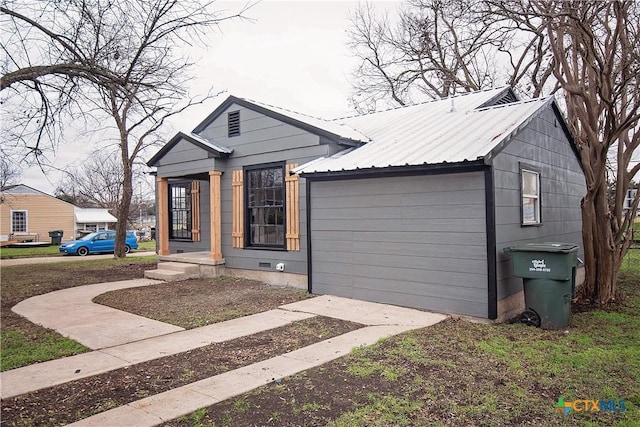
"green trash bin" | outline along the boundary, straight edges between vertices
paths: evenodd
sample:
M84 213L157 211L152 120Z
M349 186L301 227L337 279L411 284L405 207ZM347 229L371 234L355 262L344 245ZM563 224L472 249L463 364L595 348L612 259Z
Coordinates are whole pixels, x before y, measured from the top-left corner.
M63 235L63 230L52 230L54 231L49 231L49 236L51 239L51 244L54 245L60 245Z
M523 279L526 311L521 316L521 322L547 329L562 329L569 325L571 311L570 304L575 291L575 275L577 263L578 246L573 244L549 242L551 243L532 243L513 246L505 248L505 252L512 257L514 275Z

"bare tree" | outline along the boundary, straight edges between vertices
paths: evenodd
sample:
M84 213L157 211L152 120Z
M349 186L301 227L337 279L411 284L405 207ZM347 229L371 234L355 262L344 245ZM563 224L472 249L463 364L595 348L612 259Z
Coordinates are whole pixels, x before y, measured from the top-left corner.
M97 152L83 162L81 166L75 167L66 171L63 180L59 183L55 192L56 197L72 199L74 204L80 207L99 207L108 209L115 213L122 196L123 178L122 165L117 152L103 150Z
M528 83L524 89L533 95L540 94L552 73L548 54L549 48L543 28L530 22L522 24L491 12L485 0L409 0L400 11L396 22L388 16L378 17L370 3L360 6L351 17L350 47L361 62L354 74L354 91L352 102L358 110L373 110L378 101L391 97L394 102L403 105L414 96L422 98L439 98L454 94L507 84L514 86L522 82Z
M109 150L102 150L97 152L79 166L66 170L64 178L58 183L55 193L56 197L80 207L99 207L109 209L112 213L116 213L123 197L124 175L119 151ZM133 180L137 185L136 194L138 195L137 200L132 202L130 213L126 221L129 226L133 223L138 211L142 205L146 209L148 204L145 200L153 200L153 194L149 194L149 188L144 185L145 181L143 165L135 164L132 173Z
M353 19L353 48L363 62L356 74L355 92L365 94L362 100L368 106L385 97L401 104L412 89L434 97L440 97L459 91L475 90L500 81L514 85L519 83L534 96L562 88L570 129L578 146L588 191L582 201L586 277L583 298L601 305L614 300L619 268L628 249L631 225L640 201L640 191L632 202L632 209L624 209L624 200L631 183L640 171L638 159L640 140L640 92L638 79L640 75L640 3L632 1L480 0L469 3L459 1L411 0L401 14L397 27L392 27L388 18L374 19L368 7L360 8ZM499 68L490 66L493 53L506 54L507 72L500 77Z
M84 114L86 120L95 120L99 127L110 127L103 118L110 117L117 136L118 157L122 167L122 192L117 208L117 217L115 257L124 257L124 240L132 195L133 164L146 147L159 141L156 134L168 118L204 100L207 96L195 100L188 97L185 87L192 64L182 51L191 44L205 42L208 32L223 20L241 17L250 4L237 13L223 16L213 11L213 0L202 3L197 0L153 0L140 2L128 0L54 0L47 2L20 3L12 2L2 3L3 22L11 25L16 34L2 46L7 58L3 65L2 90L7 92L6 102L18 97L25 107L15 111L24 118L15 127L13 138L37 156L41 154L44 145L57 141L56 124L64 114Z
M544 20L555 60L554 75L564 91L570 127L578 145L588 191L582 201L583 225L583 239L585 247L586 275L585 298L601 304L614 300L619 270L630 243L630 232L640 196L636 195L632 209L624 211L624 200L633 178L640 172L640 163L632 164L632 159L640 144L640 81L640 5L633 1L583 1L569 2L536 0L531 3L531 11ZM608 203L607 184L610 180L615 182L614 203ZM614 177L607 177L607 159L609 153L613 153Z
M0 158L0 189L4 189L8 186L13 185L18 183L21 175L21 170L18 166L8 160L7 156Z

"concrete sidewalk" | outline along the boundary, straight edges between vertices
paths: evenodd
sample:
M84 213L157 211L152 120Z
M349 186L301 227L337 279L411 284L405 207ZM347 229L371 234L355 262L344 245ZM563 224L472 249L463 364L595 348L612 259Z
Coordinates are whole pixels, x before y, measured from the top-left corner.
M200 347L279 327L295 321L320 315L361 323L366 327L282 355L162 393L98 414L73 424L85 426L119 426L123 425L152 426L240 394L280 378L320 365L349 353L353 348L374 343L380 339L406 331L432 325L446 318L444 315L380 304L329 296L321 296L281 306L277 309L199 328L187 330L91 303L93 297L108 290L153 285L156 281L144 279L101 284L67 289L28 299L18 304L14 309L46 327L54 328L65 334L71 334L80 342L89 344L100 350L32 365L0 373L1 397L6 398ZM109 338L96 337L103 334Z
M0 266L8 266L32 264L64 262L81 261L89 261L97 259L106 259L113 258L113 254L90 254L84 257L67 255L47 257L18 258L6 259L0 259ZM127 255L132 257L147 256L155 256L156 253L152 251L143 251L139 252L133 251Z

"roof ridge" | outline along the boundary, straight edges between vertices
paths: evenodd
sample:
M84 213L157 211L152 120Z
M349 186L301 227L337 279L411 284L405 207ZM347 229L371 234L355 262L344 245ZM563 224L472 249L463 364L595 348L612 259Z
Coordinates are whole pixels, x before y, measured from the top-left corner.
M303 116L322 121L330 122L334 120L326 119L321 117L315 116L290 109L260 101L247 98L241 98L242 99L248 102L256 104L261 104L267 107L274 108L291 113Z
M484 111L491 109L495 109L512 106L519 105L523 105L529 103L533 103L543 101L547 103L555 99L553 96L548 96L546 97L542 97L529 99L525 100L521 100L504 104L489 105L485 107L480 108L476 108L472 110L468 111L468 113Z
M377 111L370 112L339 117L329 120L330 121L335 121L370 115L380 113L418 106L455 98L459 98L467 96L481 93L499 89L503 90L509 88L509 86L502 86L500 87L496 87L469 92L460 93L441 98L436 99L432 99L420 102L388 108Z

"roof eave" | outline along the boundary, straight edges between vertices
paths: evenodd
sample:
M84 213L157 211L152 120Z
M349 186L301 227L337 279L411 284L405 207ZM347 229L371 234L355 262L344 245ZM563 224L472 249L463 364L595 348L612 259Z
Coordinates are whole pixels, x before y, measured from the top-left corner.
M183 132L179 132L166 143L146 164L150 167L155 167L157 162L163 157L182 139L186 140L194 144L212 154L217 158L228 158L232 151L232 150L228 152L217 150L209 146L205 145L190 135Z
M311 180L325 181L329 180L352 179L360 179L386 176L400 176L457 173L469 172L483 170L486 166L483 158L479 158L475 160L468 160L457 162L446 162L431 164L426 163L418 165L410 165L381 167L359 168L352 170L329 171L315 172L299 172L301 177Z

